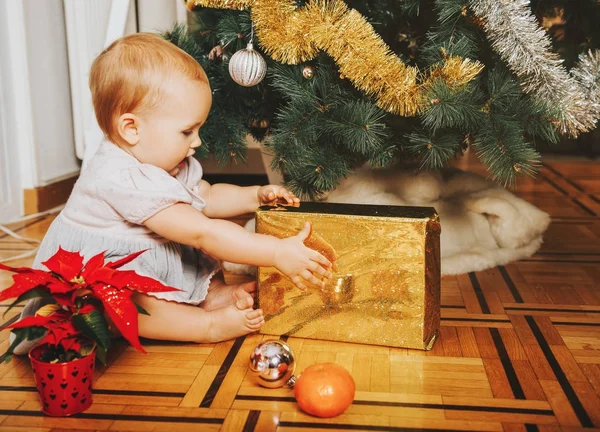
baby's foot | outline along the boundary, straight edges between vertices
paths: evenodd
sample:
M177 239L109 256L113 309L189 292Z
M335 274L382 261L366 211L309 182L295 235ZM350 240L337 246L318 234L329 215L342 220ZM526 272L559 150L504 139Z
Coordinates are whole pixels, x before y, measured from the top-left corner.
M208 336L209 342L218 342L238 337L258 330L264 323L263 313L261 309L256 310L252 309L253 302L252 297L247 294L239 296L233 295L236 299L234 303L209 312L211 320Z
M209 311L228 306L234 304L238 298L247 297L253 300L256 289L256 282L250 282L237 285L230 285L217 282L209 288L208 293L201 306L204 310Z

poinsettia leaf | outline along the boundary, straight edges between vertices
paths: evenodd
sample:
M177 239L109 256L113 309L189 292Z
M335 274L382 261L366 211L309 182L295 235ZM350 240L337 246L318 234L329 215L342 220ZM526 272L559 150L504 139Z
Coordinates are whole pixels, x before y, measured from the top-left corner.
M63 322L48 326L48 332L46 338L48 342L53 345L63 345L63 342L68 339L71 339L76 336L82 333L74 326L72 321L63 321Z
M70 347L69 349L64 348L64 345L63 348L65 351L65 355L63 363L64 362L69 362L79 358L81 358L78 351Z
M102 347L98 346L96 350L96 359L100 361L103 365L106 365L107 363L107 349Z
M90 304L85 304L76 312L79 314L87 314L97 309L96 308L94 305Z
M36 316L50 317L52 315L60 311L61 311L61 306L55 303L50 303L38 308L38 309L35 313ZM52 317L53 321L54 320L58 317L54 316L56 317Z
M134 302L136 308L138 312L138 313L150 316L150 313L145 310L142 306L137 303Z
M78 337L71 337L69 338L65 338L61 340L60 339L60 344L66 352L72 351L78 354L79 354L81 348L81 344Z
M70 252L59 247L59 249L52 257L41 263L44 265L51 271L61 276L65 281L71 281L79 275L83 267L83 256L78 252Z
M9 306L5 312L4 311L3 318L5 315L9 311L18 304L26 300L39 297L51 297L51 294L47 290L42 287L37 287L32 290L26 292L21 295L11 304Z
M6 352L0 355L0 362L9 362L14 351L14 350L22 341L27 340L28 329L16 329L12 331L15 335L15 339L9 347Z
M0 355L0 362L6 362L10 361L10 360L15 348L22 342L26 340L34 340L44 336L46 329L43 327L36 327L32 327L13 329L12 331L15 335L15 339L4 354Z
M106 266L107 267L115 269L119 268L124 265L132 261L140 255L150 249L145 249L131 254L120 259L116 261L107 263Z
M116 287L132 289L143 293L158 292L164 292L181 291L180 289L165 285L155 279L137 274L135 271L129 270L118 271L111 277L110 284Z
M83 341L85 342L82 342L81 347L79 351L82 357L84 357L92 353L92 352L97 345L95 343L87 342Z
M96 283L101 283L110 284L110 281L113 276L118 270L113 269L106 266L97 268L89 272L86 277L86 285L92 285Z
M81 275L86 282L89 274L95 270L104 266L104 255L106 251L103 251L94 256L89 259L85 265L83 271L82 269Z
M132 291L119 289L109 285L98 284L91 287L95 295L102 301L104 308L110 319L121 334L132 346L142 352L146 353L139 340L138 329L138 312L131 298Z
M52 295L54 299L59 305L64 306L70 309L74 307L74 302L72 301L72 297L69 293L65 294L54 293Z
M52 318L43 316L35 315L37 316L31 316L25 317L14 323L1 328L2 329L8 329L6 328L16 329L37 326L47 327L52 320Z
M67 293L75 290L79 287L77 285L70 282L66 282L61 279L53 274L47 273L50 277L46 285L49 290L51 294L58 294Z
M108 329L108 324L103 314L99 310L94 310L90 312L83 314L78 313L73 315L72 321L75 326L83 335L92 340L101 348L108 349L110 345L110 333Z
M8 266L4 264L0 263L0 269L10 271L15 273L19 273L26 272L31 270L31 268L25 267L14 267Z
M17 273L13 277L14 285L0 292L0 301L8 298L17 297L25 290L34 288L39 285L47 287L52 292L66 292L75 288L72 285L62 280L54 275L50 272L42 270L22 267L23 268L15 268L2 265L0 269L8 270Z
M45 287L50 281L51 277L47 272L33 271L23 272L13 275L14 284L0 292L0 302L10 298L16 298L26 292L39 287Z

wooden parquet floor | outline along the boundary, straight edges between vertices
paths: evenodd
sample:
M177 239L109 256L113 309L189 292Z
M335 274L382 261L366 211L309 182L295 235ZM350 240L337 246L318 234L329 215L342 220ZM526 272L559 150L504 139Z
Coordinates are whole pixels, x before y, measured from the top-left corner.
M338 362L350 371L358 385L355 401L344 414L332 419L318 419L299 412L290 389L266 389L256 386L248 370L249 353L265 336L255 334L218 344L191 344L144 341L148 354L144 356L120 342L107 367L98 366L95 375L94 403L88 411L70 418L49 418L40 413L29 360L15 357L11 363L0 365L0 431L98 430L143 431L340 431L470 430L481 431L600 431L600 165L597 161L548 161L537 179L523 179L515 193L553 215L542 249L532 258L485 271L443 278L442 285L442 319L440 337L431 352L291 338L287 340L297 356L297 373L315 362ZM22 235L42 238L52 218L45 217L12 226ZM30 246L0 233L0 257L14 255ZM7 349L8 331L0 332L0 350ZM20 309L12 310L2 318L3 323L15 319ZM0 272L0 287L10 283L10 274ZM22 260L13 264L29 265L32 260ZM477 165L462 168L480 169Z

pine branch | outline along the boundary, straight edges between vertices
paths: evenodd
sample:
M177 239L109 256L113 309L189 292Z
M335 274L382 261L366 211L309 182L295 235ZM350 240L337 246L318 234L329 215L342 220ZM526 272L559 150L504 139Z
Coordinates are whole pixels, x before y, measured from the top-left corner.
M435 169L442 168L450 158L460 151L460 144L463 137L459 134L450 132L445 134L441 134L437 137L432 137L422 132L415 132L407 136L407 141L406 148L409 152L418 156L421 161L420 169Z
M268 76L272 82L272 87L284 97L291 100L301 100L308 99L317 104L319 99L315 93L311 88L311 84L302 76L302 66L286 66L275 62L269 70ZM317 69L314 81L322 77Z
M399 5L403 13L410 16L415 16L419 15L420 11L420 1L422 0L401 0Z
M518 175L523 174L534 176L540 163L540 155L533 149L529 143L525 142L521 136L509 130L500 131L494 130L487 132L483 131L474 137L474 146L477 150L477 156L488 169L491 174L493 179L501 183L505 186L513 186Z
M375 154L380 152L385 148L386 142L389 138L390 134L384 122L385 116L385 112L369 102L359 100L350 102L336 110L323 126L323 131L347 149L352 152L358 153L366 157L371 157Z
M447 28L449 27L453 28L457 26L459 22L466 14L466 4L461 0L435 0L435 8L438 14L438 26Z
M465 58L477 58L477 52L478 48L476 38L473 32L463 29L459 29L453 32L429 33L427 36L428 40L422 51L421 58L424 64L431 66L443 62L448 55L457 56Z
M457 90L450 89L442 80L436 80L432 85L427 97L430 102L430 106L421 114L421 118L423 125L434 133L440 129L445 128L456 128L463 131L476 130L483 124L485 115L481 110L481 105L482 95L475 84L469 85L463 89Z
M174 44L193 57L197 61L203 61L203 52L201 48L194 39L188 32L187 26L180 24L176 24L172 30L164 32L160 34L163 38Z
M538 140L556 142L558 137L554 122L559 113L523 94L518 81L499 61L463 0L344 0L368 20L394 51L415 63L429 67L444 62L451 54L480 60L487 67L478 79L461 89L449 88L439 81L427 84L429 105L418 117L408 118L384 114L347 80L341 79L336 65L324 54L304 64L286 65L275 62L267 56L268 74L262 84L252 88L244 88L233 82L227 70L229 55L247 44L251 28L249 11L224 10L196 8L191 26L193 33L189 39L182 28L174 28L168 38L193 56L207 72L214 94L211 114L201 133L205 144L199 149L203 156L211 151L223 163L244 159L246 133L256 131L260 137L268 133L265 144L274 157L272 166L283 173L288 186L301 196L315 198L336 186L341 178L366 162L374 166L383 166L401 158L418 158L423 169L441 168L462 149L465 134L471 134L478 155L498 182L511 185L520 174L534 174L540 158L530 143ZM222 61L208 60L208 53L218 43L227 44ZM312 68L312 77L304 77L306 67ZM266 124L269 128L255 129L255 124ZM297 0L297 7L302 8L305 0Z
M218 23L217 30L217 36L221 44L228 52L233 53L246 47L251 34L251 21L249 13L245 11L238 12L228 11Z

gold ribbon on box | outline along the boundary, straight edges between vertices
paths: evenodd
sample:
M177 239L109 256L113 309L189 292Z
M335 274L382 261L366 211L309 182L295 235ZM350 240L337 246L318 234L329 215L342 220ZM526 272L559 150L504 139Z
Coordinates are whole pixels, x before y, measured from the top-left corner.
M434 80L442 79L452 88L460 88L477 76L484 66L479 62L454 56L446 56L444 63L432 69L421 83L416 82L420 73L418 68L406 65L390 49L361 14L348 6L341 0L314 0L299 8L290 0L186 0L188 9L193 10L194 6L214 8L241 9L251 8L251 15L259 42L264 51L276 61L287 64L298 64L313 59L322 49L336 61L342 77L347 77L356 88L375 98L378 106L389 112L403 116L414 116L431 103L423 97Z

